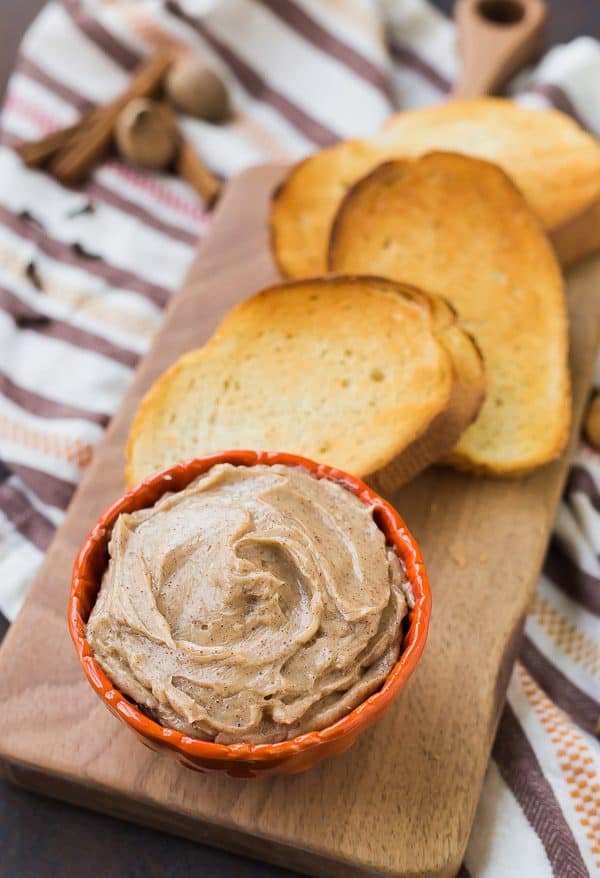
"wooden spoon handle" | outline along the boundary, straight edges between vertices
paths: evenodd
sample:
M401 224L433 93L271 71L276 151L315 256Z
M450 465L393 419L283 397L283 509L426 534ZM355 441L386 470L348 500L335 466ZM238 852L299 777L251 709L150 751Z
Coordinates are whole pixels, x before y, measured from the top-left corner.
M457 0L454 10L454 17L457 25L459 46L462 63L461 72L453 90L453 98L466 98L495 93L518 70L537 56L541 50L543 29L547 15L545 0Z

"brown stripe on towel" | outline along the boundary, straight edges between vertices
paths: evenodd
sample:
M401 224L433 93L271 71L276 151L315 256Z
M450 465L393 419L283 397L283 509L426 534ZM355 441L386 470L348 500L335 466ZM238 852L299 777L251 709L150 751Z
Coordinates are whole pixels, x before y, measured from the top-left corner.
M30 59L21 54L15 71L26 76L44 87L71 105L81 113L87 112L95 106L95 103L77 92L73 89L49 74Z
M550 784L544 775L535 753L511 706L507 702L502 715L492 755L505 782L515 797L528 821L538 836L546 852L555 876L562 878L588 878L589 874L569 826L556 799Z
M39 226L25 221L21 216L0 205L0 222L20 236L35 243L43 253L65 264L74 266L106 281L110 286L136 292L151 300L160 307L164 306L169 297L169 291L163 287L141 278L131 272L112 265L104 259L89 259L82 255L70 244L59 241Z
M577 492L585 494L596 510L600 513L600 491L597 487L590 473L581 465L574 463L571 467L569 474L565 494L569 494Z
M336 36L299 6L292 0L255 0L270 10L272 14L276 16L319 50L334 58L377 89L387 99L391 109L394 105L394 98L391 85L385 73L372 62L352 47Z
M600 704L582 690L561 672L558 667L545 657L529 637L525 635L522 640L519 654L519 658L529 673L555 704L574 720L577 724L590 733L594 733L597 722L600 715Z
M104 427L108 424L110 415L93 411L62 402L55 401L24 388L14 382L9 376L0 371L0 394L29 413L39 417L59 419L82 419Z
M587 127L577 112L574 105L566 92L560 86L553 84L534 81L528 84L526 88L520 93L533 93L538 94L544 97L551 103L553 107L570 116L583 127Z
M20 298L4 288L0 287L0 309L9 314L18 324L22 320L22 328L69 343L79 348L93 352L111 359L129 368L134 368L139 360L138 353L118 345L96 334L61 320L53 318L23 302ZM36 318L47 318L47 322L37 321Z
M187 14L175 0L166 0L165 9L175 17L186 24L202 37L220 57L240 83L251 96L268 104L279 112L291 124L316 144L323 146L330 146L340 138L336 133L307 114L281 93L268 84L266 80L246 63L242 58L209 31L200 19Z
M145 225L152 228L170 239L174 239L195 248L199 240L199 234L187 231L178 226L160 218L139 204L127 198L106 186L95 181L91 181L83 188L90 196L115 208L131 217L138 219Z
M9 461L10 470L15 474L28 490L41 500L45 504L65 510L69 503L75 490L76 485L55 475L15 462Z
M452 83L436 70L410 47L406 45L395 42L391 42L389 46L390 53L395 60L417 73L436 89L445 94L451 92Z
M543 568L544 574L571 599L581 604L586 610L596 615L600 615L600 578L596 577L580 568L561 547L556 537L553 537L549 546Z
M55 529L54 524L35 508L28 499L15 485L11 478L0 484L0 509L6 517L22 535L37 547L41 552L46 552L54 535Z
M142 62L142 56L106 29L94 15L87 12L78 0L67 0L63 4L80 31L96 45L109 57L127 71L132 71Z

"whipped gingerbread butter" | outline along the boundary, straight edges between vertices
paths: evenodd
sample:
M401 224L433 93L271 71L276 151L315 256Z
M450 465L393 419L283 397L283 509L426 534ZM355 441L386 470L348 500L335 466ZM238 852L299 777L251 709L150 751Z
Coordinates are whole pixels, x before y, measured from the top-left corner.
M299 467L257 465L248 467L221 464L213 467L180 492L164 495L154 506L117 518L109 545L110 560L86 630L96 658L115 685L162 724L198 738L222 743L279 741L322 728L341 718L380 686L397 659L401 641L401 623L412 600L403 567L373 519L372 510L342 486L313 476Z

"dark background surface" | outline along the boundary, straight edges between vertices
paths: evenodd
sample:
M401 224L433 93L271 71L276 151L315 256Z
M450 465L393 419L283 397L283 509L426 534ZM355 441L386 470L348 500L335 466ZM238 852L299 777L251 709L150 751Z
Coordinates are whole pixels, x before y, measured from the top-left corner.
M81 874L114 878L167 878L184 875L220 876L227 878L291 878L293 873L228 854L50 800L16 789L0 779L0 878L80 878ZM582 33L600 37L600 0L548 0L550 18L547 34L547 44L565 42ZM23 32L43 4L43 0L0 0L0 94L3 94ZM449 14L454 0L434 0L434 4ZM0 640L4 633L0 625Z

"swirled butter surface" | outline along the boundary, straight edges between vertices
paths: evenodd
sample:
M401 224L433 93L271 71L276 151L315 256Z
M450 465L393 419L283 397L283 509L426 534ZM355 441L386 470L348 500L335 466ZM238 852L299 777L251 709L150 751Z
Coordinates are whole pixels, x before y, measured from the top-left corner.
M257 465L250 468L225 464L214 466L180 492L164 495L153 507L118 516L109 545L110 560L86 629L97 660L115 685L162 724L202 739L220 742L275 742L327 726L344 715L380 686L398 657L402 622L412 598L401 563L373 519L372 510L342 486L316 477L299 467Z

